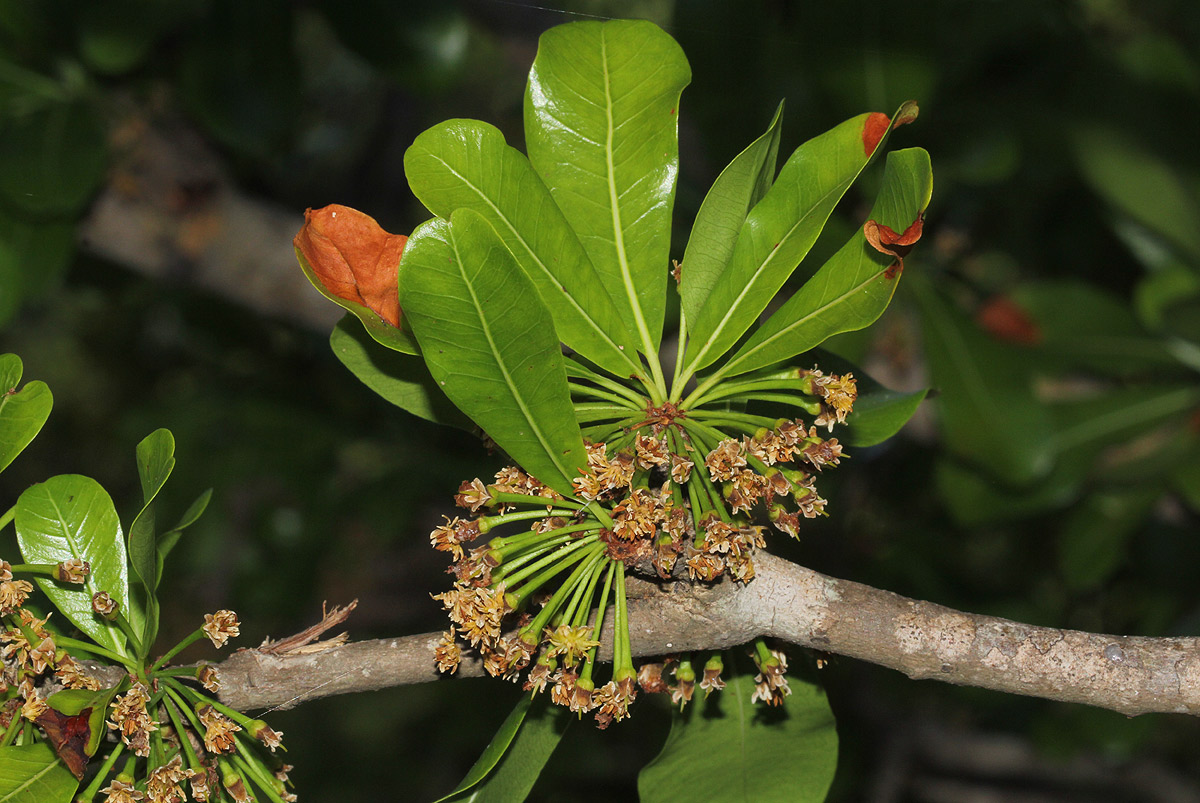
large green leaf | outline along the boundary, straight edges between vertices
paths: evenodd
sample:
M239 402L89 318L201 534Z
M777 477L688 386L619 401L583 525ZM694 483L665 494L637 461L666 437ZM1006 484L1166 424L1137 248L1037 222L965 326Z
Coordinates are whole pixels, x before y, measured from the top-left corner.
M877 320L891 300L900 277L895 259L870 246L861 229L760 328L717 373L722 376L733 376L773 364L815 347L832 335L864 328ZM904 231L922 215L929 202L932 191L932 172L928 153L919 147L890 153L887 158L882 188L868 218L899 232Z
M404 155L405 172L412 190L432 213L446 219L457 208L469 208L481 214L493 227L536 286L552 314L560 339L576 352L618 376L637 374L643 370L636 358L636 344L577 237L543 183L523 154L506 144L502 132L487 123L471 120L449 120L421 133Z
M857 376L859 393L851 414L847 417L845 430L842 439L848 446L867 447L876 445L895 435L913 415L928 393L928 388L910 392L892 391L877 385L872 388L865 387L862 377Z
M439 218L425 223L411 236L401 269L401 303L411 322L431 374L446 395L522 467L548 485L565 494L573 493L571 482L585 462L583 443L570 399L559 341L550 315L532 283L484 217L468 209L458 209L448 222Z
M549 706L544 695L531 703L530 697L523 697L456 790L438 801L454 801L458 803L506 803L524 800L560 741L570 719L563 710Z
M77 788L78 781L46 741L33 744L0 748L0 803L69 803Z
M20 391L15 390L23 374L23 364L16 354L2 354L0 358L0 471L7 467L36 436L49 416L53 403L52 395L48 387L41 381L28 382Z
M878 114L862 114L801 145L787 161L769 192L750 212L740 232L728 265L717 280L699 316L689 323L690 339L685 356L685 377L721 358L753 323L812 247L833 209L886 139L887 118Z
M784 105L781 101L766 132L749 145L720 174L706 195L694 221L683 258L679 288L682 309L687 321L696 321L714 284L731 259L737 238L748 213L768 191L774 181Z
M61 583L44 577L38 580L43 592L71 622L101 645L123 653L125 640L119 629L93 614L92 596L99 591L107 591L125 614L129 615L129 586L125 544L116 511L108 493L93 479L78 475L59 475L26 489L16 502L15 523L18 541L24 560L30 563L56 563L74 558L86 560L91 564L91 573L82 585Z
M1014 485L1029 482L1051 470L1055 445L1046 409L1033 394L1033 377L1028 352L990 338L923 281L911 281L908 286L915 289L921 312L924 345L934 387L941 391L935 406L948 450Z
M779 708L770 709L750 704L755 685L750 675L736 675L716 697L674 715L671 731L661 753L639 773L638 786L641 803L669 803L690 798L736 803L817 803L824 800L833 779L837 761L837 737L834 718L822 689L792 677L790 695Z
M690 68L677 42L650 21L623 21L577 22L553 28L543 34L530 73L525 99L525 134L529 158L578 236L643 353L656 357L664 319L672 208L678 170L678 97L691 78Z
M330 336L330 344L336 358L369 388L389 402L425 420L457 427L469 431L474 430L474 424L446 398L445 394L436 386L425 364L420 358L401 354L382 347L348 314L335 327Z

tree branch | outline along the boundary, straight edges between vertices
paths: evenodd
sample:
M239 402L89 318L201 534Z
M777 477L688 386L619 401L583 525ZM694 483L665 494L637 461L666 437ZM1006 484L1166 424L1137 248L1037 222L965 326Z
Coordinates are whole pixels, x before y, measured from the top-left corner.
M915 679L929 679L1111 709L1130 716L1150 712L1200 713L1200 639L1114 636L1031 626L993 617L968 614L849 581L831 578L759 551L755 559L757 578L745 585L726 580L713 585L639 583L636 598L630 601L630 631L633 654L643 656L734 647L761 635L894 668ZM219 665L224 702L239 709L287 708L316 697L438 680L432 653L440 633L358 642L318 652L273 654L243 649ZM464 659L457 675L470 678L484 674L479 662ZM602 644L601 659L611 658L611 644Z

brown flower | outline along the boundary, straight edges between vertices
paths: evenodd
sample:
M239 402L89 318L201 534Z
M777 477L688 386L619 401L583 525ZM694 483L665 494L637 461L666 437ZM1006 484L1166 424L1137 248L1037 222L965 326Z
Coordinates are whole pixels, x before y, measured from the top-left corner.
M398 300L398 278L399 262L407 241L407 236L389 234L371 217L357 210L335 204L316 210L305 210L305 223L293 241L297 254L328 293L338 298L366 306L392 326L399 327L401 313Z
M119 730L123 739L137 755L144 757L149 756L149 733L158 730L158 725L149 715L145 704L151 699L144 686L136 683L128 692L117 696L111 705L111 714L107 724L110 729Z
M60 582L82 584L91 571L90 563L78 558L72 558L57 564L54 571L54 578Z
M455 497L455 502L459 507L468 508L472 513L476 512L491 501L492 497L488 489L479 478L464 482L460 485L458 493Z
M236 746L234 734L243 729L231 719L217 711L210 704L198 708L197 713L206 730L204 737L205 748L212 753L220 753L231 752Z
M216 648L223 648L230 638L240 636L240 624L236 613L230 610L219 610L214 614L205 614L205 623L201 628Z
M183 768L181 757L176 755L171 761L155 768L147 778L147 793L152 803L182 803L186 798L182 783L193 777L194 771Z
M461 660L461 652L454 635L456 631L452 628L441 636L435 648L435 660L437 668L440 672L452 674L456 672Z
M216 667L207 664L200 667L197 674L197 678L204 689L214 694L220 691L221 685L218 671Z
M93 595L92 603L93 611L101 617L109 620L114 619L118 611L118 604L107 591L100 591Z
M135 788L133 784L114 779L108 786L99 791L106 796L106 803L135 803L144 799L144 794Z
M33 588L32 584L25 580L17 580L9 579L0 582L0 616L9 614L21 606L32 592Z

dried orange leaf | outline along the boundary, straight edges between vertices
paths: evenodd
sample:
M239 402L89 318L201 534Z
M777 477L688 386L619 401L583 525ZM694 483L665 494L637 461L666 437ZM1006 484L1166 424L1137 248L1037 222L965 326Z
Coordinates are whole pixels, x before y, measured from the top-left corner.
M388 233L371 217L357 210L336 204L316 210L305 210L305 223L293 242L325 289L336 297L367 306L394 328L400 325L397 278L400 259L408 237Z

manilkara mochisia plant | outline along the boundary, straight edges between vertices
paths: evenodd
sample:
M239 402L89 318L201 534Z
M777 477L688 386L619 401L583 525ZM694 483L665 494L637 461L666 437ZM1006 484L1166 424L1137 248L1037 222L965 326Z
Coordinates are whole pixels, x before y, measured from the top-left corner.
M825 698L812 683L788 684L785 655L760 639L749 646L752 669L737 672L733 654L675 655L635 666L628 630L626 581L630 574L753 583L755 554L772 531L797 539L807 519L827 514L819 476L845 459L844 446L871 446L897 431L925 395L892 393L816 349L832 335L866 327L880 316L895 292L908 250L919 238L932 184L929 156L920 147L889 152L867 220L823 265L804 261L839 201L883 148L891 130L917 117L911 101L892 114L863 113L800 145L776 172L783 104L766 130L721 172L699 210L681 260L671 260L672 209L677 181L679 100L691 70L676 41L648 21L573 22L545 32L529 74L524 109L526 154L508 145L499 129L477 120L451 119L420 134L404 156L410 189L435 217L406 237L387 233L362 212L336 205L309 212L295 243L301 265L318 290L350 312L331 335L334 352L356 376L384 397L422 418L478 430L513 461L492 478L463 481L454 500L463 510L430 533L432 545L450 556L453 586L436 595L451 622L435 651L438 668L452 674L466 654L481 658L488 673L518 682L603 728L626 718L639 692L667 692L681 710L701 688L721 714L678 714L664 751L640 776L643 799L677 799L678 784L703 778L711 799L822 800L836 764L836 736ZM562 727L553 716L531 714L527 696L456 792L521 799L557 742ZM777 307L773 306L789 278L804 283ZM611 667L597 661L602 639L612 643ZM773 717L756 717L749 703L771 706Z
M175 666L170 661L187 646L206 638L219 649L241 633L237 614L226 609L204 615L204 623L172 647L157 652L163 561L208 505L212 491L202 493L174 525L164 526L156 499L175 468L175 440L170 431L158 428L137 445L135 457L142 495L127 531L123 531L112 497L93 478L61 474L29 487L0 518L0 530L13 523L22 560L11 563L0 556L0 801L7 803L112 803L200 801L295 801L282 756L280 734L264 722L220 703L221 673L210 663ZM24 365L15 354L0 354L0 471L7 467L36 436L51 413L54 398L45 383L35 380L19 387Z

